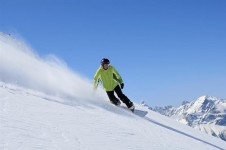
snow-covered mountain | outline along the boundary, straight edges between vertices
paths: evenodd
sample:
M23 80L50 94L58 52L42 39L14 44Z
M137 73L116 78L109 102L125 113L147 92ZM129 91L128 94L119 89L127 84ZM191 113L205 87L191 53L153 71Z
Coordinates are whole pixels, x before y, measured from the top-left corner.
M155 107L153 110L162 114L170 117L180 122L205 132L209 134L220 138L226 141L226 100L223 100L215 97L207 96L201 96L203 97L199 97L196 101L190 102L183 102L181 106L177 108L171 106L161 107Z
M138 116L127 110L111 105L103 90L93 91L91 81L72 71L62 61L52 56L43 58L34 53L25 43L21 41L4 34L0 34L0 150L34 150L38 149L47 150L113 150L117 149L122 150L167 150L221 150L226 149L226 143L219 139L179 123L172 119L152 111L145 106L136 104L136 109L148 113L145 117Z

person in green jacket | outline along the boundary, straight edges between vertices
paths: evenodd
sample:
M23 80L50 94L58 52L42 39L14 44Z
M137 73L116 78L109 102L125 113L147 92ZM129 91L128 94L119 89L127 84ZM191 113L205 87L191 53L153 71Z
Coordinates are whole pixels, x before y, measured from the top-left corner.
M110 62L107 58L103 58L101 61L101 65L96 72L96 73L94 77L94 89L97 89L99 81L101 81L104 88L112 104L113 103L115 105L120 105L121 103L120 100L122 101L122 102L126 104L126 105L130 110L134 111L134 107L135 109L133 102L130 101L127 96L123 94L121 89L125 88L124 87L124 84L122 78L115 68L111 65L110 66ZM117 95L120 99L116 98L116 97L114 94L115 91Z

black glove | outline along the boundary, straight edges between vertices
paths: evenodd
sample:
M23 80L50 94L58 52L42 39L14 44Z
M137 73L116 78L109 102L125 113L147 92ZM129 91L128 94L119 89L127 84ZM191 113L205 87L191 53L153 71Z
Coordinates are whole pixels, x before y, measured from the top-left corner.
M124 87L124 83L121 83L121 89L125 88Z

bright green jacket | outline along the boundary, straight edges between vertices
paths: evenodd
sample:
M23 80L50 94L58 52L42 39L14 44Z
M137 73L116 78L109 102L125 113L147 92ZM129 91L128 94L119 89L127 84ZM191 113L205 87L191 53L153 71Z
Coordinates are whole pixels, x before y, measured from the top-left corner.
M123 81L121 77L117 71L113 66L109 65L108 69L106 70L105 71L101 65L98 70L97 69L96 73L94 77L94 89L98 89L97 88L99 80L101 80L103 86L106 92L107 91L113 91L116 86L117 86L119 82L120 84L124 82Z

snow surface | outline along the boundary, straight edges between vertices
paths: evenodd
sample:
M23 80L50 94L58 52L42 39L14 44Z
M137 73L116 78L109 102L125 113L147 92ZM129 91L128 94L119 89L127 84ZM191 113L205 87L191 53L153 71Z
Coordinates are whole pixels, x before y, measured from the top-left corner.
M150 110L143 106L136 104L136 108L143 111L148 111L147 117L142 118L128 111L110 104L103 90L93 92L91 81L72 71L61 61L54 57L42 58L33 52L26 44L21 41L1 33L0 36L0 136L0 150L34 150L38 149L47 150L113 150L117 149L122 150L198 150L221 150L226 149L226 142L196 130Z
M98 103L96 104L87 102L83 103L76 103L77 99L70 99L66 100L74 103L62 103L62 100L58 97L49 96L43 93L25 89L0 82L0 149L6 150L45 149L61 150L65 149L82 150L91 150L95 149L100 150L113 150L117 149L130 150L159 149L166 150L186 150L203 149L207 150L222 149L226 149L226 142L195 130L179 123L171 119L151 111L144 107L136 105L136 108L149 112L145 118L138 117L130 112L114 106L109 103Z

